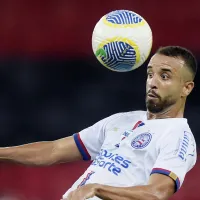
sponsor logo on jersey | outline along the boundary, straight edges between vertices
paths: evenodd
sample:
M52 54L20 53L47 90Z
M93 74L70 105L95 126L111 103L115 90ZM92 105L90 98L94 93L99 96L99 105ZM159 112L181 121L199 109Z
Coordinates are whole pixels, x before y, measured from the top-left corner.
M143 133L134 138L131 143L131 146L136 149L142 149L144 148L151 142L152 136L151 134L147 132L148 133Z
M118 154L110 152L109 151L105 149L101 149L100 153L98 154L96 158L93 162L92 165L102 168L106 169L107 170L117 176L121 173L122 169L126 169L130 167L129 166L131 162L132 161L128 160L122 156Z
M187 156L194 156L195 149L195 145L194 144L190 146L193 147L194 147L191 153L188 152L190 141L191 143L190 138L190 136L188 135L192 134L186 131L184 131L184 133L183 140L182 140L178 154L179 157L184 161L188 160L187 159Z

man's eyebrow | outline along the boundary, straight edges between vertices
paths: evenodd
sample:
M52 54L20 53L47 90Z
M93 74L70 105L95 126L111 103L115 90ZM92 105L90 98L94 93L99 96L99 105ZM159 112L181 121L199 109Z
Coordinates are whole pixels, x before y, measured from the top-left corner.
M147 71L149 69L152 69L152 66L148 65L147 67Z
M172 73L172 70L169 68L161 67L161 71L169 72ZM148 67L147 65L147 70L154 68L153 67L149 65Z
M168 68L161 68L162 71L168 72L172 73L172 70Z

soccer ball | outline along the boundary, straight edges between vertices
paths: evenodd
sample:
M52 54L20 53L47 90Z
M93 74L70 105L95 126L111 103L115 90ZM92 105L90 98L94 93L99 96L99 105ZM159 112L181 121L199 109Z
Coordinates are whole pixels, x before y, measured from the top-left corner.
M150 27L144 18L132 11L124 10L117 10L107 14L100 19L97 23L93 31L92 38L92 48L95 55L102 65L113 71L121 72L125 72L133 70L137 68L143 64L148 57L150 53L152 46L152 32Z

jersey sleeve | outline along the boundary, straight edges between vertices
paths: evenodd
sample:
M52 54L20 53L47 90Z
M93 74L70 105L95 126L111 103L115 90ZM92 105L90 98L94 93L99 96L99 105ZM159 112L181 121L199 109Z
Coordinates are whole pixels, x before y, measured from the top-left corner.
M187 131L181 131L177 132L173 132L173 134L169 134L167 137L163 138L158 150L159 155L153 168L151 174L157 173L169 176L170 177L175 181L176 191L180 188L184 180L186 173L191 169L192 169L196 162L197 157L196 146L195 140L191 132Z
M103 119L99 121L93 125L83 130L78 133L75 133L73 136L76 144L83 158L83 160L93 160L99 152L104 141L106 133L106 125L114 119L120 116L121 115L119 112L118 114L110 115L112 116Z

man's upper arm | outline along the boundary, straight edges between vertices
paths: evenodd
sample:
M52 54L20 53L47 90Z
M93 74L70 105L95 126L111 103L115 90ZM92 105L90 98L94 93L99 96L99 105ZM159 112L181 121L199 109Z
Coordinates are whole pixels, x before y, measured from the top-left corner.
M148 184L152 189L153 190L152 193L153 193L159 198L157 199L167 200L174 194L175 190L175 183L170 177L160 174L152 174L150 177Z
M53 150L52 155L56 163L71 162L71 161L82 160L82 157L79 150L78 149L73 137L74 136L69 136L71 137L67 137L53 141Z

